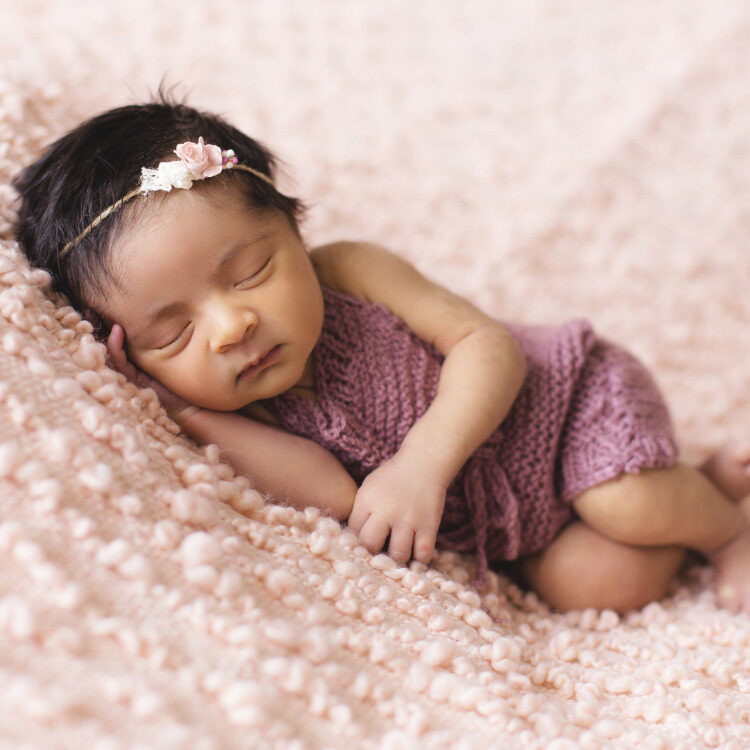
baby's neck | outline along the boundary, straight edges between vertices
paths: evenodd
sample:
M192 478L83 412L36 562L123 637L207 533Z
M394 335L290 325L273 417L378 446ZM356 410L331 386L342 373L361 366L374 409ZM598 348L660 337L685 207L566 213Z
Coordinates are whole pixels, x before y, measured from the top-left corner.
M315 350L313 350L306 363L301 377L294 387L289 391L294 392L302 391L300 395L310 395L315 396L316 392L315 365Z
M311 399L317 399L317 392L314 386L311 387L306 385L302 385L298 384L285 392L287 393L300 396Z

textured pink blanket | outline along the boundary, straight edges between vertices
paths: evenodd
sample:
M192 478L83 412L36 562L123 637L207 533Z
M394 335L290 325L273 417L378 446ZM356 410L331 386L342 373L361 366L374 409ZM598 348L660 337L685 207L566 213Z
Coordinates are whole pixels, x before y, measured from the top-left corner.
M267 503L218 459L215 447L196 448L166 417L150 391L139 392L108 368L86 322L47 291L44 274L30 271L11 240L11 175L47 142L86 115L148 95L166 72L197 105L219 111L279 152L289 165L284 180L312 206L306 232L311 244L341 237L382 242L501 319L550 323L584 315L604 336L624 343L649 365L669 401L685 459L698 460L724 438L749 432L750 212L750 8L733 0L638 0L630 3L414 2L204 3L137 0L127 3L0 3L0 506L0 748L321 749L656 748L750 748L750 618L716 608L710 570L695 562L683 571L666 600L625 616L589 611L557 615L502 576L492 575L482 600L468 588L474 561L444 552L429 567L400 568L383 556L372 557L334 522Z

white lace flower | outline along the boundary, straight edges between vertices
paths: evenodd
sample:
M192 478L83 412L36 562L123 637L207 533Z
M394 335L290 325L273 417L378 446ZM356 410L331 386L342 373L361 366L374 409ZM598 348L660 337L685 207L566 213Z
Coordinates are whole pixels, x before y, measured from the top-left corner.
M160 162L157 169L141 168L141 192L145 193L158 190L169 191L173 188L189 189L192 185L193 176L188 167L181 161Z

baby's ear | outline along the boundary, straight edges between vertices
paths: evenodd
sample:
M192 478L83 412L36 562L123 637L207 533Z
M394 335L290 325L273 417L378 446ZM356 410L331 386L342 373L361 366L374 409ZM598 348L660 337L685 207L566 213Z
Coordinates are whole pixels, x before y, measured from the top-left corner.
M97 340L106 342L110 332L111 326L107 324L101 316L92 309L87 307L83 311L83 318L92 324L93 328L93 335Z

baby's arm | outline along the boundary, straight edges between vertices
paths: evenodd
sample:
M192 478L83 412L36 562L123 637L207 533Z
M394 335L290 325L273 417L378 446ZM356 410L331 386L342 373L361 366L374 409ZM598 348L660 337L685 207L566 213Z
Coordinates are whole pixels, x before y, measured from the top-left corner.
M372 552L379 551L390 533L389 553L396 559L407 560L414 548L414 557L426 563L431 556L448 484L475 450L497 428L509 411L521 387L525 374L525 358L520 348L506 328L463 299L423 277L411 265L379 247L358 243L338 243L313 250L311 254L322 284L386 306L424 340L434 345L445 357L435 399L419 420L413 425L395 456L367 476L357 494L349 525Z
M349 516L357 489L356 484L341 463L328 451L314 442L233 412L220 412L197 408L186 413L184 420L179 414L176 419L186 433L201 444L212 443L218 445L222 459L231 465L237 473L247 476L258 490L269 493L280 500L300 509L313 505L341 521Z

